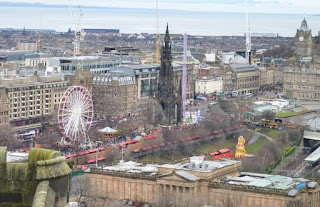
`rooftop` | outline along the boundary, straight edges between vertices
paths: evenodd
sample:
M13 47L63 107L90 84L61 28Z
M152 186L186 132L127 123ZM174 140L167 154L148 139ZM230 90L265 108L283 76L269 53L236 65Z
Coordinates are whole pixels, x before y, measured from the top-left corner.
M236 177L227 176L223 182L226 184L230 185L239 186L244 186L260 188L266 190L270 190L276 192L288 193L289 196L294 196L298 193L300 189L307 187L314 188L318 185L314 182L310 182L310 180L302 178L294 178L283 176L278 175L260 174L244 172L240 172L240 176Z
M169 168L179 170L184 170L200 172L207 172L212 171L216 169L222 168L228 166L240 163L240 161L231 160L227 159L223 159L219 161L207 161L202 157L194 156L196 157L190 157L190 162L186 163L169 164L165 164L158 167L167 168Z
M245 72L254 71L258 69L257 67L250 65L231 65L231 69L235 72Z
M313 163L317 162L320 158L320 147L318 147L315 151L311 153L308 157L303 160L307 162Z

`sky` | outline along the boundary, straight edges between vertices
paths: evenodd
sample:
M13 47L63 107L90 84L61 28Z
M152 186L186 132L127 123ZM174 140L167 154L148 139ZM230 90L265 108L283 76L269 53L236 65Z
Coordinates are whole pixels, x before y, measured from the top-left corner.
M305 13L306 15L319 14L320 0L248 0L248 8L249 12L262 13ZM159 9L167 9L191 11L207 11L212 12L216 11L227 12L243 12L245 9L245 0L159 0ZM156 0L78 0L79 4L82 6L100 6L107 7L130 8L139 8L154 9ZM56 4L69 4L69 0L0 0L0 2L16 2L33 3ZM70 0L76 4L77 0Z

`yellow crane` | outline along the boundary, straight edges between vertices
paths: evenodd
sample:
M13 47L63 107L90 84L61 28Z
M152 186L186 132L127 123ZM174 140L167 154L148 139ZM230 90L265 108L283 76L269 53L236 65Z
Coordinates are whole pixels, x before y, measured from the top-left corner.
M156 10L157 20L156 18L157 22L157 28L156 43L156 64L159 64L160 62L160 40L159 25L159 15L158 0L156 0Z

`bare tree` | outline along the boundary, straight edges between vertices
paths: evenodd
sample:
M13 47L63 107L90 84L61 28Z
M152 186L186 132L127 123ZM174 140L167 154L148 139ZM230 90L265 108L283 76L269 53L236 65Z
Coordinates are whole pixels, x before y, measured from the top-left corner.
M274 120L275 116L275 113L274 112L270 110L267 110L262 113L262 118L266 119L267 120L272 120L270 121Z
M89 185L89 181L88 177L84 176L77 176L79 177L74 177L71 186L70 195L72 199L74 199L78 204L79 206L82 202L86 202L86 197L90 196L89 195L88 193Z
M121 159L121 154L119 150L120 149L117 149L109 145L105 147L104 154L106 161L106 162L111 163L115 162L117 160Z
M135 123L139 125L137 126L142 126L145 131L148 130L146 129L152 125L155 126L163 122L164 120L164 113L161 106L158 102L158 101L150 97L146 103L141 103L134 107L136 108L135 110L140 112L134 117L132 117L132 121L137 122Z
M210 108L206 114L205 117L204 122L203 124L205 128L212 132L216 130L229 127L231 123L231 120L229 114L225 112L220 108L218 107L214 107L216 108Z
M47 127L43 133L38 135L36 138L36 143L38 144L42 144L46 146L46 148L50 148L55 149L59 148L59 146L58 142L60 142L61 136L59 129L56 127Z
M102 207L119 207L123 206L120 202L120 201L107 197L100 197L98 196L91 190L90 185L90 181L88 177L84 175L82 176L74 177L71 185L71 189L70 193L71 199L78 203L79 206Z
M18 140L16 135L12 127L7 125L0 125L0 146L7 146L8 150L12 150L21 148L22 146L23 148L23 144Z

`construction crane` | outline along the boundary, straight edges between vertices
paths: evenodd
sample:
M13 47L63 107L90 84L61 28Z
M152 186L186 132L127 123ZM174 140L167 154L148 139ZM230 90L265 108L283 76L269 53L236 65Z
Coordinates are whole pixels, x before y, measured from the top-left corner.
M159 25L159 15L158 0L156 0L156 12L157 18L156 16L157 25L156 23L157 27L156 43L156 64L159 64L160 62L160 40Z
M71 13L73 19L74 25L75 38L73 43L74 45L74 56L76 56L80 55L80 44L84 39L84 37L86 34L83 29L83 12L77 0L77 2L78 8L80 13L79 16L76 16L75 12L73 7L72 0L69 0L69 4Z

